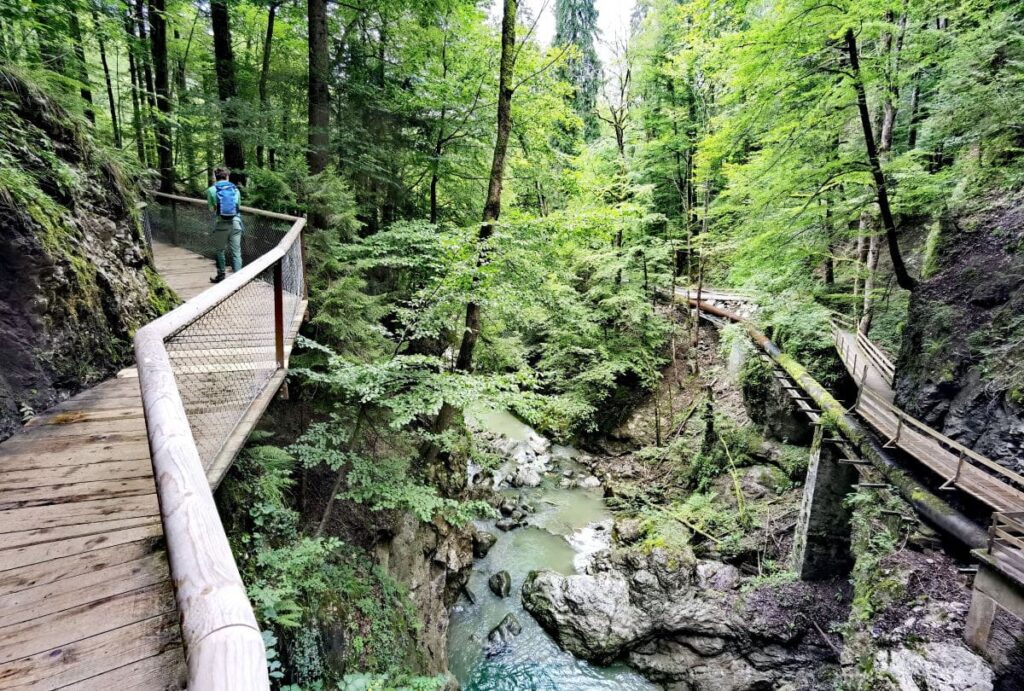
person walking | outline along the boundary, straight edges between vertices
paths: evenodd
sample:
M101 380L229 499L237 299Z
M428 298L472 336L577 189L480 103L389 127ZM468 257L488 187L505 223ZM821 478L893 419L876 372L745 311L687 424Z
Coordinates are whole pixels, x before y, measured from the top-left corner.
M241 196L237 186L229 180L229 171L223 167L217 167L214 172L215 182L207 191L208 206L214 215L212 232L215 251L216 275L209 280L213 283L218 283L224 280L226 272L226 252L230 247L232 270L236 273L242 269L241 244L241 237L244 229L241 216Z

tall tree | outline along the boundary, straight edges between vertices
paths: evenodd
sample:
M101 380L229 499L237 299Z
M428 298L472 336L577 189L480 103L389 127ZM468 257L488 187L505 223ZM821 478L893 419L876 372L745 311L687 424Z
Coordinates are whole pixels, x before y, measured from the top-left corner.
M113 137L116 148L122 149L122 137L110 69L107 57L106 44L103 28L100 23L95 1L91 0L90 7L93 29L97 39L101 64L103 72Z
M172 143L172 109L170 93L167 36L167 26L165 12L165 0L149 0L149 16L151 31L151 50L154 69L156 97L159 114L156 120L156 134L158 166L160 177L160 188L162 192L170 193L174 191L175 176Z
M908 273L898 243L898 236L890 204L887 185L873 133L863 78L861 71L856 36L852 28L848 28L845 35L845 42L857 100L858 109L877 200L895 277L899 286L907 290L914 290L918 282Z
M308 29L309 33L308 46L309 75L308 80L308 147L306 155L310 173L315 175L326 169L329 157L330 97L328 81L330 76L330 67L327 19L327 0L308 0Z
M269 128L269 120L267 116L268 100L267 88L270 69L275 20L277 11L280 5L280 0L271 0L267 13L267 23L262 54L261 68L258 89L261 124L260 139L256 148L257 167L264 167L265 136Z
M509 137L512 129L512 101L515 89L513 82L516 57L516 34L517 0L504 0L501 36L501 50L497 106L496 136L482 220L477 236L477 268L487 262L486 244L493 234L495 225L500 216L502 193ZM481 331L481 305L473 290L466 306L464 328L454 368L462 372L471 372L473 368L473 355ZM439 468L435 462L441 454L437 442L433 442L427 452L427 463L435 485L453 493L464 484L460 468L449 467L447 453L443 464ZM434 433L439 436L449 429L458 411L450 402L444 401L434 424ZM474 290L478 283L478 278L474 278Z
M227 0L211 0L210 9L214 43L215 67L217 78L218 95L220 99L224 162L232 172L232 179L244 185L245 179L245 155L239 130L236 75Z
M132 120L138 158L143 165L148 165L149 156L144 137L140 92L142 91L140 70L137 58L137 42L135 32L135 23L130 6L124 14L122 18L128 41L128 57L131 88Z
M67 6L69 17L69 27L74 47L78 77L81 83L80 94L86 105L85 114L90 123L95 124L96 119L92 94L80 22L78 15L78 8L73 3Z
M601 79L601 68L595 47L597 32L597 12L593 0L556 0L555 10L556 30L554 44L561 46L574 46L575 53L567 60L563 69L566 80L573 86L572 103L574 109L583 122L585 139L590 140L596 137L599 129L596 111L597 97Z

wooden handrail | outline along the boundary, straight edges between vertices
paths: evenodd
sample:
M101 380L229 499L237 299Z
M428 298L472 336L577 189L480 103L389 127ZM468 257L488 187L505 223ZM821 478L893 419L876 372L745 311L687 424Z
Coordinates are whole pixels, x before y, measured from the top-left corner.
M165 341L234 295L272 266L279 267L284 255L300 240L305 219L243 207L248 212L294 223L289 231L275 247L232 276L140 329L133 340L152 463L188 666L189 688L205 691L270 689L263 640L223 528L177 384ZM205 206L205 201L160 194L161 198ZM279 317L275 326L279 332L283 327ZM278 345L278 366L283 361Z
M913 417L869 389L864 388L862 393L872 399L874 404L879 405L893 414L905 424L911 425L919 431L937 442L994 471L1023 486L1024 486L1024 476L1017 473L983 456L937 431Z

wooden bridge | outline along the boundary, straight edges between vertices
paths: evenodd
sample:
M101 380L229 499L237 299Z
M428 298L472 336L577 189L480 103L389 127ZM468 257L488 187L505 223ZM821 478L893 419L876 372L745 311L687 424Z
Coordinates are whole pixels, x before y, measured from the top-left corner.
M245 208L244 269L213 286L209 218L203 201L160 195L143 211L146 234L158 272L185 303L140 330L134 339L137 365L30 420L20 432L0 445L0 689L253 689L269 689L263 642L211 494L285 377L291 345L306 308L301 235L305 220Z

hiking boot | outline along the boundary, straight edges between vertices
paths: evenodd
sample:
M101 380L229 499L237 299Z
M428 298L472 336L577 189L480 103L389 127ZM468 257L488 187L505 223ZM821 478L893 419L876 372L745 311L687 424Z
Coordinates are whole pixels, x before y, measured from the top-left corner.
M222 282L225 278L225 274L218 274L215 276L210 278L210 282L215 284L218 283Z

